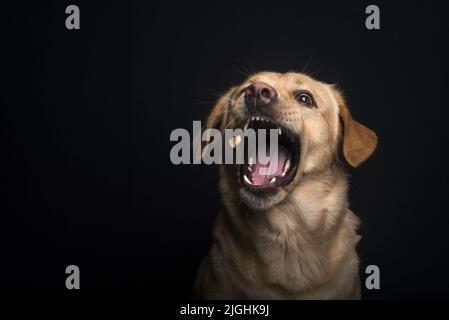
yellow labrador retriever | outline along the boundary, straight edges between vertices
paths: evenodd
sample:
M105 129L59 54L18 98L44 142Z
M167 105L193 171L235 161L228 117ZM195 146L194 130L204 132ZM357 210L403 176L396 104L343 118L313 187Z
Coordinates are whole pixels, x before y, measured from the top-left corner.
M375 133L352 118L341 94L334 86L315 80L304 74L290 72L286 73L262 72L249 77L242 85L233 88L219 100L206 121L205 129L215 127L221 129L251 128L257 131L261 128L278 128L278 169L269 176L260 174L263 165L258 160L238 165L220 165L220 189L224 206L216 219L213 244L208 255L199 268L193 291L194 298L220 299L360 299L360 281L358 271L358 258L355 248L360 237L356 232L359 220L348 207L347 192L348 184L343 161L356 167L370 156L376 147L377 138Z

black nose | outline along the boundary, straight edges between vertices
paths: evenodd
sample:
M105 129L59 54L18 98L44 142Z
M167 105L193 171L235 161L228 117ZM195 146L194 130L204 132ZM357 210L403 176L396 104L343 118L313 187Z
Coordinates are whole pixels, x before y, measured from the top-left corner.
M269 85L265 83L261 82L255 82L247 87L244 92L245 96L245 101L248 107L260 107L269 105L277 100L277 93L275 89Z

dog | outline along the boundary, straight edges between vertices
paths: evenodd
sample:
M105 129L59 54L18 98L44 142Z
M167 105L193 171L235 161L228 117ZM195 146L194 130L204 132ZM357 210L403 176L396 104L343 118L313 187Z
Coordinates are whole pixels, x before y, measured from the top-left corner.
M352 118L342 93L333 85L318 81L305 74L292 72L284 73L262 72L250 76L241 85L231 88L216 104L207 119L203 129L216 128L220 130L242 128L251 128L256 131L262 128L278 129L278 160L280 167L270 176L261 176L260 169L264 166L256 160L253 164L247 161L243 164L221 165L219 169L219 185L223 206L216 219L213 234L213 242L210 251L198 269L192 293L195 299L360 299L361 289L359 274L359 262L355 247L361 237L356 232L360 222L357 216L350 210L347 197L348 186L346 165L356 167L371 156L377 145L377 137L375 133Z

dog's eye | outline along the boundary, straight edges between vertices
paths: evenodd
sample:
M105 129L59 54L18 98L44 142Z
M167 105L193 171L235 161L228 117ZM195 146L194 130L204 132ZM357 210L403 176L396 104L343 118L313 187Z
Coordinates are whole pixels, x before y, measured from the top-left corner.
M314 102L312 97L309 93L305 92L297 92L295 96L297 101L304 105L309 106L309 107L314 106Z

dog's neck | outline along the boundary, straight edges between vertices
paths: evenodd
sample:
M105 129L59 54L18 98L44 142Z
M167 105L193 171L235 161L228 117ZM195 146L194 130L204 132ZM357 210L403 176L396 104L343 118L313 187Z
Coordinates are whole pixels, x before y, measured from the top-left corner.
M295 292L321 285L313 281L317 279L330 279L339 267L341 268L348 256L355 256L354 248L359 238L355 232L358 223L357 219L348 208L347 195L347 177L340 168L331 168L322 172L303 176L300 182L281 203L267 210L261 211L253 211L237 200L238 195L224 192L234 198L224 198L226 219L228 224L232 225L233 234L238 234L240 244L245 243L244 247L251 251L258 268L262 270L258 275L264 278L267 283L276 283L286 290ZM278 273L280 265L285 272Z

